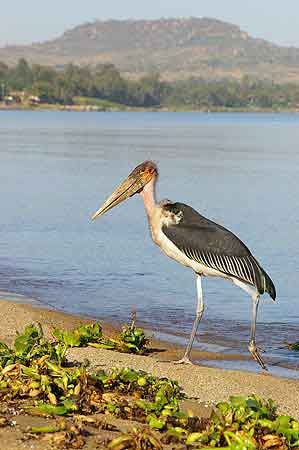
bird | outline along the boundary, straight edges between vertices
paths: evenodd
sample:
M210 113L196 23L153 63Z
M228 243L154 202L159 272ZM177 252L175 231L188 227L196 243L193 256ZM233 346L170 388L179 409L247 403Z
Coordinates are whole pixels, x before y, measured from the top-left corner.
M183 356L177 363L193 364L190 357L193 344L204 310L204 302L202 284L202 277L219 277L230 281L250 295L252 302L251 325L248 349L253 358L263 370L268 370L266 365L256 344L256 325L259 302L261 294L268 293L274 302L276 298L275 287L270 277L244 243L234 234L222 226L203 216L190 206L179 202L173 202L167 199L156 203L156 184L158 177L158 167L153 161L145 161L137 166L115 190L92 216L93 220L103 215L113 208L134 195L138 194L142 197L148 221L152 239L168 257L193 270L196 278L197 298L196 313L188 343Z

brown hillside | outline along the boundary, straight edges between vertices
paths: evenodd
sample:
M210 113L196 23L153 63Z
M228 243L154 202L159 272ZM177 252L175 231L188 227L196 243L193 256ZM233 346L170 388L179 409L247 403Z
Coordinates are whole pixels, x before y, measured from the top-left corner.
M210 18L188 18L186 19L170 19L150 20L98 21L81 25L65 32L61 37L47 42L24 46L10 46L0 49L0 60L13 65L21 56L31 62L59 66L69 63L96 65L109 62L131 77L138 77L151 71L160 72L164 79L180 79L192 76L211 79L232 77L239 78L246 74L262 79L272 79L276 81L299 80L299 49L278 46L264 40L252 38L237 26Z

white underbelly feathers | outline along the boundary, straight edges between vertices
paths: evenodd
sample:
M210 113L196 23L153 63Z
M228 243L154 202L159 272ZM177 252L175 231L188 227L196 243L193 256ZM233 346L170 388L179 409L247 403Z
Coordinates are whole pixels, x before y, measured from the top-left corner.
M230 279L231 277L211 268L209 268L202 264L189 258L163 233L162 228L165 224L167 227L167 225L163 216L163 211L161 207L157 207L149 219L149 224L152 237L153 240L161 249L167 256L175 260L184 266L192 268L195 272L204 276L215 276Z

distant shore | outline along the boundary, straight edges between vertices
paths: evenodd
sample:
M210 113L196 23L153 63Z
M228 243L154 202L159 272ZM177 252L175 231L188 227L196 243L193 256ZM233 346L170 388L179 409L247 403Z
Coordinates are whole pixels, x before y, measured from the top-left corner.
M0 111L58 111L81 112L177 112L212 113L299 113L299 108L276 108L278 109L270 108L231 108L223 107L205 108L207 107L199 108L189 108L177 106L146 107L134 107L123 105L108 107L100 107L93 105L72 105L50 104L30 105L17 103L8 105L0 102Z
M130 355L102 349L89 348L73 348L69 353L69 361L82 361L88 358L92 369L98 368L127 367L144 370L160 377L162 376L176 379L189 397L197 398L199 402L213 403L227 398L231 395L248 395L254 393L265 398L272 398L279 406L280 412L299 417L299 403L298 380L285 379L262 373L253 373L212 368L199 365L175 365L172 361L178 359L182 353L182 349L175 345L154 340L151 344L152 351L149 356ZM40 322L48 335L53 327L69 329L81 323L91 322L91 319L72 315L38 306L1 299L1 307L2 319L0 323L0 339L9 344L13 341L17 330L22 331L27 324ZM206 360L210 357L215 358L215 354L205 352L193 351L193 358L198 360L202 358ZM104 332L108 335L112 335L116 333L117 328L114 324L103 323ZM220 358L226 356L219 354Z

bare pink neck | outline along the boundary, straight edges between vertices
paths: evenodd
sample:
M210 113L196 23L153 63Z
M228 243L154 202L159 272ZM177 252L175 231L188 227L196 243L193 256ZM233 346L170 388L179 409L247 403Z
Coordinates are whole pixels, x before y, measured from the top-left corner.
M156 208L155 188L156 181L156 177L153 177L151 181L147 184L145 185L143 189L140 193L143 199L145 209L149 218L152 216L155 206Z

